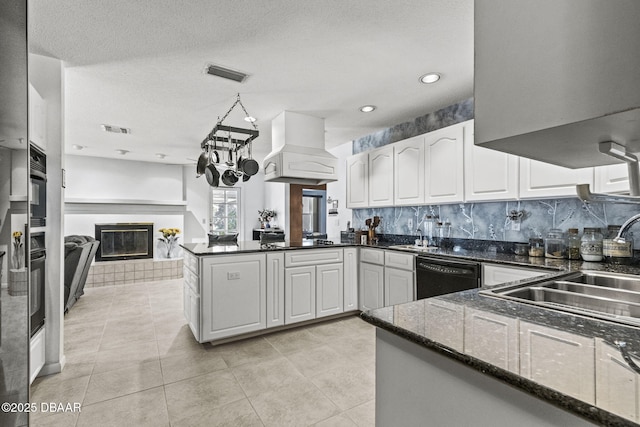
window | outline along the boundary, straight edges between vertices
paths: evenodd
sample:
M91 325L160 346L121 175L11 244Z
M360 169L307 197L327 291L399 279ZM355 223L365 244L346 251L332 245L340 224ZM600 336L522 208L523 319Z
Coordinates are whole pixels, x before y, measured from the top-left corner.
M240 217L240 189L231 187L229 188L215 188L211 190L210 219L210 230L211 234L235 234L240 232L240 226L238 218Z

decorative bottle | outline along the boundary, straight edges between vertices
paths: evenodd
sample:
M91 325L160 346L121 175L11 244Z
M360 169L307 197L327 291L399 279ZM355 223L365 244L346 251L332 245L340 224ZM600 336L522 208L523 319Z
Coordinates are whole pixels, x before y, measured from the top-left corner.
M585 228L584 233L581 239L580 253L584 261L598 262L603 260L603 237L600 228Z

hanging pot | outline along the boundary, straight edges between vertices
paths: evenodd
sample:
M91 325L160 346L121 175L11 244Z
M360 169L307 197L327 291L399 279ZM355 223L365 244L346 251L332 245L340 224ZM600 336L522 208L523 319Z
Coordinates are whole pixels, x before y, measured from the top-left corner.
M223 172L222 177L222 181L225 185L229 186L233 186L237 183L238 179L232 170L228 169Z
M203 151L200 155L197 161L197 177L199 177L204 174L208 163L208 156L206 151Z
M220 174L215 165L215 164L211 163L206 167L205 172L206 179L210 186L214 187L218 187L219 186Z
M249 180L250 178L250 176L246 174L243 174L242 179L243 182L245 182Z
M249 146L249 157L243 161L242 169L245 174L251 176L255 175L258 171L259 170L259 166L257 162L252 157L252 152L251 150L252 144L250 141Z

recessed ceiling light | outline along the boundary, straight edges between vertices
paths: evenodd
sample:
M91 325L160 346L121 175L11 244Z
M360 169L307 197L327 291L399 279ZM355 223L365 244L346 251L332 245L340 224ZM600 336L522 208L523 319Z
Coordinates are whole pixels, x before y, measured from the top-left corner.
M155 156L161 159L164 159L166 156L166 154L160 153L156 153Z
M115 150L118 154L123 155L127 155L125 154L129 153L129 150L121 149L117 149Z
M85 146L77 144L73 144L72 147L73 148L76 150L82 150L86 147Z
M361 107L360 106L360 111L366 113L373 112L377 107L373 105L366 105Z
M425 84L429 84L434 83L441 79L441 75L438 73L427 73L420 77L419 81Z
M257 121L257 119L251 116L247 116L243 119L246 121L250 123L253 123Z

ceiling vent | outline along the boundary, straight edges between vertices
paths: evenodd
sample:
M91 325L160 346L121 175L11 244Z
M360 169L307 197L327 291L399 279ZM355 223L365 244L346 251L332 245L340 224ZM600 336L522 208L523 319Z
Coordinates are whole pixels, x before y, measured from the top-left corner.
M248 74L215 65L207 65L205 72L210 75L216 76L237 82L242 83L248 78Z
M117 126L102 124L101 127L104 131L114 133L124 134L128 134L132 133L130 128L125 128Z

